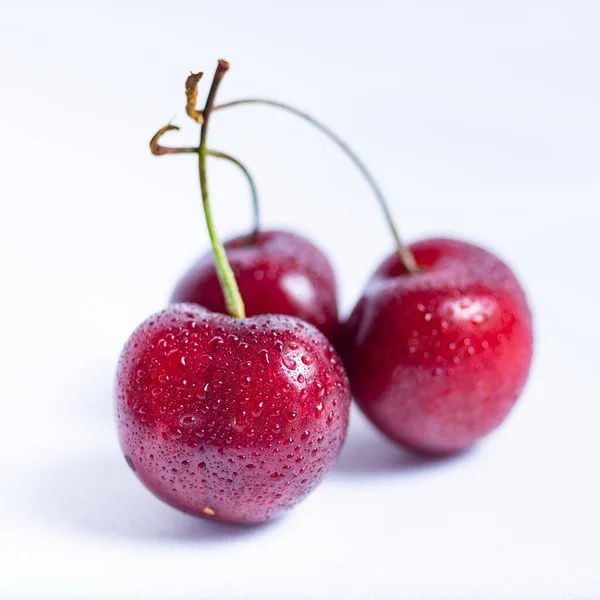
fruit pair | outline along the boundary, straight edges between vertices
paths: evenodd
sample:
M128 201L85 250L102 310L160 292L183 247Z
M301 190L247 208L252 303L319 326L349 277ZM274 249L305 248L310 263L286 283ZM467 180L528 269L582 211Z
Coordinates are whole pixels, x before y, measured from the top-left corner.
M339 347L358 405L380 430L404 446L432 454L465 449L500 423L516 400L526 380L532 351L531 317L522 291L512 272L495 257L476 246L453 240L427 240L406 248L399 240L384 199L371 175L349 147L330 130L304 113L272 101L242 100L214 107L215 93L228 64L220 60L204 111L196 111L198 74L190 76L186 86L188 114L202 125L199 148L166 148L157 144L161 135L174 126L163 128L151 142L154 154L198 152L204 207L215 258L205 257L191 269L174 291L173 301L195 304L176 304L148 320L131 337L122 354L117 381L117 405L121 443L130 466L155 494L183 511L228 522L261 522L288 508L313 489L336 459L346 432L350 399L347 376L335 351L325 337L304 321L316 326ZM397 244L397 250L380 265L347 322L338 325L335 279L327 258L308 241L286 232L254 232L221 245L213 230L206 176L206 156L211 154L232 160L248 173L238 160L206 148L207 125L212 110L249 102L264 102L293 112L313 123L336 142L363 172L381 204Z

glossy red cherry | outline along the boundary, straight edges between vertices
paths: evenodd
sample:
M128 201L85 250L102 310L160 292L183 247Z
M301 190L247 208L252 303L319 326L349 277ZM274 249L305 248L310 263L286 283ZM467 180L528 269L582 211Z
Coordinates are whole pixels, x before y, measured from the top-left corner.
M320 329L330 340L334 339L338 324L336 285L334 272L327 258L318 248L302 237L286 231L260 231L254 236L241 236L224 243L225 248L245 305L247 316L263 314L280 314L296 316ZM211 251L193 265L177 285L171 298L172 302L194 302L216 312L226 313L225 300L216 271L214 257Z
M410 249L421 272L409 274L396 252L385 260L376 271L345 326L340 351L344 358L355 399L366 416L387 436L404 446L429 453L447 453L467 448L502 422L521 393L529 373L533 341L531 316L524 293L513 273L502 261L483 249L467 243L445 239L432 239L413 244Z
M315 488L335 461L345 437L350 402L349 385L341 362L327 339L313 327L291 317L269 315L240 319L208 311L193 304L178 304L150 318L133 333L122 352L118 368L116 394L119 437L126 460L143 483L158 497L184 512L225 522L252 523L266 521L289 509Z

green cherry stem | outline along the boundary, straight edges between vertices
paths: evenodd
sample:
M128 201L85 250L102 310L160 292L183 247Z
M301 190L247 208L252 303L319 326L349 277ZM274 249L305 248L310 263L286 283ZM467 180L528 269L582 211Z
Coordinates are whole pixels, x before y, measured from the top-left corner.
M211 107L215 111L240 105L255 104L262 104L278 108L293 114L310 123L333 141L348 157L360 171L373 192L380 206L396 244L399 257L407 272L413 274L421 272L411 251L402 241L394 222L390 209L381 189L370 171L352 148L338 135L323 123L301 110L281 102L259 98L245 98L224 103ZM202 121L202 114L197 112L195 114L198 121Z
M244 174L247 180L251 190L252 203L253 209L253 221L254 225L252 230L247 239L248 245L252 245L256 240L260 230L260 204L256 185L252 176L244 164L234 157L226 153L210 149L206 151L208 155L226 160L236 165Z
M248 243L251 244L255 241L260 229L260 204L256 185L252 176L246 166L236 158L229 154L217 150L207 149L206 151L207 155L225 160L235 165L242 171L246 178L250 187L253 207L253 220L254 224L253 229L248 238ZM150 149L153 155L158 156L173 154L198 153L198 147L170 147L162 145L158 142L167 131L172 131L179 130L179 127L170 124L161 128L152 138L150 142Z
M245 307L233 272L227 258L225 250L216 233L210 205L206 163L207 150L206 146L209 120L214 104L216 93L223 76L229 68L229 64L223 60L219 60L205 105L203 122L201 126L200 142L198 149L199 177L206 223L214 254L217 274L220 281L227 309L230 315L239 318L245 318Z

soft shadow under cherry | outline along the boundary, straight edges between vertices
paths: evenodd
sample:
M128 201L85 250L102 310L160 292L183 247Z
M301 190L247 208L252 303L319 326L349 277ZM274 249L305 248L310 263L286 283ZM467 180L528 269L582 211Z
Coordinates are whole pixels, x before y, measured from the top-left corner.
M386 438L381 434L364 422L360 422L357 427L351 428L339 458L332 470L332 476L389 475L442 467L446 464L458 460L467 455L469 451L440 456L431 456L406 450Z
M225 525L184 514L164 504L153 496L130 472L121 455L115 450L114 454L85 456L68 462L47 466L42 474L37 475L38 486L27 495L31 501L23 504L45 522L102 536L134 540L168 541L212 543L265 533L273 524L247 526Z

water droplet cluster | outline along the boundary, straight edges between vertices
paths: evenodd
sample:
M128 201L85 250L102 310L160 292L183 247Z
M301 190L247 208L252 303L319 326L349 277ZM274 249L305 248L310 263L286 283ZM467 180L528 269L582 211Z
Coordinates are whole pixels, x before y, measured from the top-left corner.
M220 316L185 304L169 308L144 324L132 336L122 355L117 378L117 404L121 443L140 477L157 495L179 508L199 515L207 506L215 512L215 518L245 522L265 520L290 507L314 488L335 460L346 432L349 404L349 392L345 373L335 352L322 335L296 319L278 316L264 316L243 320Z

